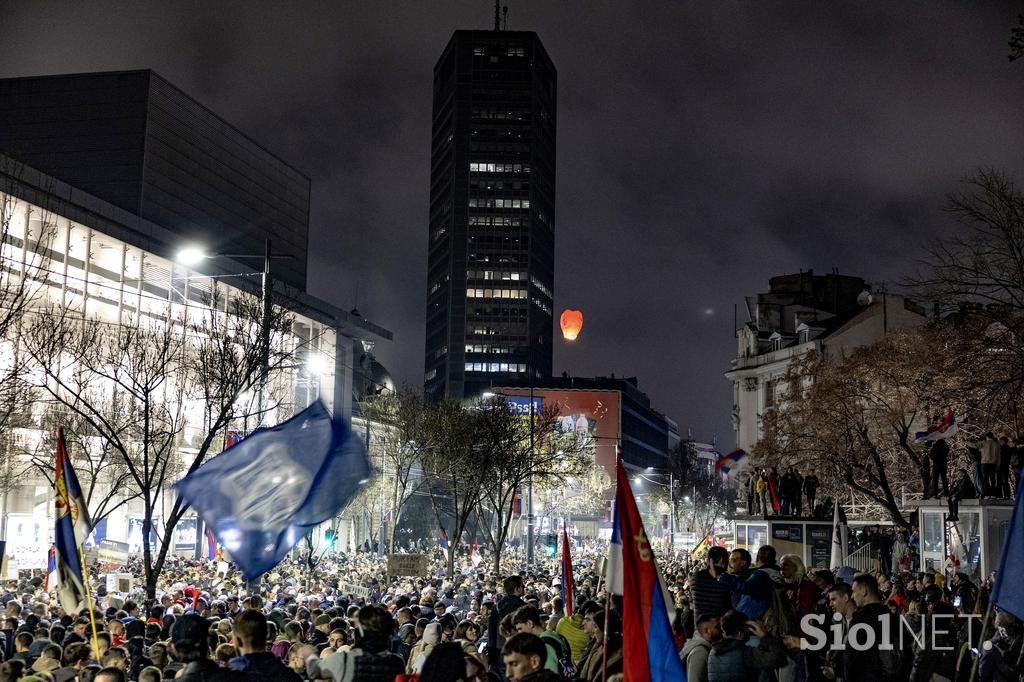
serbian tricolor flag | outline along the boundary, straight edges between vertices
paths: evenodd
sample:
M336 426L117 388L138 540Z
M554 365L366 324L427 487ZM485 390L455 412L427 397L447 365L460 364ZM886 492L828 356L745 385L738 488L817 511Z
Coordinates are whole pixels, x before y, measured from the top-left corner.
M217 552L216 543L213 534L208 528L205 533L208 547L208 557L210 561L214 561L217 556Z
M517 490L514 495L512 501L512 514L515 516L522 516L522 498L521 494Z
M621 460L617 465L617 480L614 523L612 531L608 569L608 588L611 593L622 595L623 674L626 682L676 682L687 680L674 642L667 594Z
M480 545L474 543L471 555L471 562L473 567L477 568L482 561L482 556L480 552Z
M778 488L779 482L777 474L773 473L769 473L768 478L768 486L772 507L775 513L779 513L781 506L781 500Z
M720 470L727 474L728 474L732 466L747 456L747 452L740 448L738 448L733 451L719 458L716 462L714 466L716 470Z
M562 584L561 593L565 614L570 617L574 615L574 583L572 563L570 551L570 546L567 531L563 526L562 556L561 567L562 572L561 579Z
M57 433L55 479L55 557L58 580L57 585L58 599L66 613L75 613L87 605L84 571L80 548L81 543L88 537L92 529L92 525L85 502L85 498L67 452L63 429L59 427Z
M945 418L938 424L930 427L925 431L915 433L915 442L931 441L947 439L957 433L957 426L952 408L948 408Z
M445 532L443 528L439 532L439 542L441 549L445 550L447 551L449 547L449 543Z
M57 568L55 548L51 546L48 553L48 565L46 577L44 581L43 588L43 592L49 592L52 587L56 588L57 580Z

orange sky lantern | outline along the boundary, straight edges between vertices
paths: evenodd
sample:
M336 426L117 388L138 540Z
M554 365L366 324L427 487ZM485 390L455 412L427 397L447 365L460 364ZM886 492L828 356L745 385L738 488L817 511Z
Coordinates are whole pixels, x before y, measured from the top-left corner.
M562 312L560 319L560 324L563 336L567 340L572 341L576 339L582 328L583 324L583 316L582 311L567 309Z

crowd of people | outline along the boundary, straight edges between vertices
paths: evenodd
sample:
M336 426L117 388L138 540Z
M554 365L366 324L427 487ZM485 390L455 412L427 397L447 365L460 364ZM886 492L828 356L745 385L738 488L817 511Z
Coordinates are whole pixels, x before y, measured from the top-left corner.
M158 680L255 681L482 682L620 679L623 669L622 612L618 597L607 603L599 567L606 548L579 546L575 552L572 605L564 604L560 569L554 557L542 559L534 569L498 572L483 563L461 567L451 575L437 553L423 576L387 576L385 559L369 553L339 554L325 559L312 570L306 562L288 561L248 585L233 571L217 573L215 563L186 560L170 560L152 600L137 594L107 593L98 579L93 587L94 608L66 614L38 578L4 586L0 682L154 682ZM975 583L964 574L912 573L880 565L876 572L808 570L797 555L779 556L766 544L753 557L744 549L711 548L699 564L690 564L682 557L661 557L660 562L672 599L672 624L680 660L690 682L862 680L967 680L976 661L983 681L1021 680L1024 627L1009 613L1000 613L983 629L980 619L987 607L988 582ZM887 652L843 647L861 623L880 637L883 620L899 618L922 625L928 635ZM935 614L950 616L948 631L929 630ZM820 616L820 633L803 619L807 615ZM141 574L137 562L117 569ZM809 647L824 636L828 646Z

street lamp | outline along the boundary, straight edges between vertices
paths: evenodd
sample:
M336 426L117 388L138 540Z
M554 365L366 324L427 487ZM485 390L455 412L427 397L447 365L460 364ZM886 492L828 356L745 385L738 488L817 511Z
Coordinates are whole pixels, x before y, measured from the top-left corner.
M211 260L217 258L250 259L263 259L263 272L251 274L261 274L261 305L262 311L260 333L261 366L258 401L261 423L263 418L265 391L269 373L270 351L270 327L272 311L272 275L271 264L273 259L293 258L291 255L272 255L271 240L266 239L264 254L207 253L195 245L186 246L177 253L176 261L187 267L195 267L205 260Z
M634 476L633 481L638 486L643 480L658 485L664 486L667 484L649 477L648 475L659 476L668 476L669 502L670 511L669 518L669 548L670 555L674 550L675 520L674 472L672 470L664 471L657 471L655 467L648 467L645 468L645 473L639 473Z

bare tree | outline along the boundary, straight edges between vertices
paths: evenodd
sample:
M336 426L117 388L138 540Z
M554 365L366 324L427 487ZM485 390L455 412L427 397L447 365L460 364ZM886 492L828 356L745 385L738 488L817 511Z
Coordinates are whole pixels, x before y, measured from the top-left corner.
M483 435L481 411L450 400L446 400L430 407L427 417L427 446L422 453L424 483L430 494L432 507L439 528L445 531L449 544L447 552L448 574L453 575L456 551L468 524L483 496L485 482L489 473L489 455Z
M488 468L482 489L481 503L477 510L477 514L496 566L500 565L501 556L514 516L513 505L517 494L524 491L531 479L536 490L555 487L566 488L566 482L589 472L593 467L593 440L587 436L574 433L563 434L557 431L558 414L556 409L545 410L531 419L514 412L501 398L479 406L478 423L483 445L488 455Z
M421 461L423 452L427 445L427 407L421 392L405 387L395 392L386 391L366 399L361 405L363 415L370 423L370 449L372 457L380 457L384 478L392 482L389 504L391 512L389 547L394 552L398 524L403 508L419 487L422 477Z
M822 481L823 492L834 496L851 490L882 507L896 524L909 525L901 507L901 490L923 491L930 477L930 461L923 445L914 442L914 434L939 417L950 406L956 407L962 420L965 411L973 412L976 419L989 419L976 407L981 403L972 397L970 376L976 364L971 357L960 354L956 327L943 322L891 333L874 344L856 349L849 356L827 357L811 354L793 364L784 380L780 405L763 416L763 436L754 451L766 465L784 467L796 465L813 469ZM963 405L976 405L964 411Z
M130 471L109 441L104 438L80 415L72 411L56 407L52 401L46 401L47 405L40 423L32 425L40 430L41 436L32 450L19 452L28 460L29 467L53 485L56 465L56 433L59 426L63 427L69 455L85 494L86 504L93 522L98 523L117 509L140 497L141 493L135 486Z
M81 317L73 308L54 306L34 317L25 334L25 347L43 378L35 385L57 405L81 419L128 471L132 488L139 491L143 505L143 538L151 537L155 517L162 516L158 547L142 542L147 597L154 598L157 581L173 542L173 530L188 508L179 497L168 505L169 484L198 468L209 455L218 453L227 428L256 414L251 400L263 371L265 338L287 335L292 315L276 307L271 310L270 334L264 335L262 325L263 306L257 297L241 293L231 296L226 306L215 300L200 312L173 317L169 308L165 317L127 314L119 325ZM286 366L294 359L295 347L275 348L269 350L271 372ZM282 397L268 392L267 405L280 405Z

